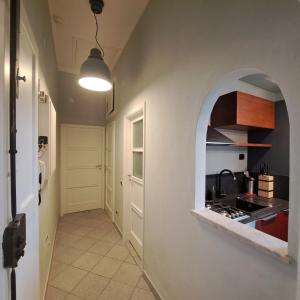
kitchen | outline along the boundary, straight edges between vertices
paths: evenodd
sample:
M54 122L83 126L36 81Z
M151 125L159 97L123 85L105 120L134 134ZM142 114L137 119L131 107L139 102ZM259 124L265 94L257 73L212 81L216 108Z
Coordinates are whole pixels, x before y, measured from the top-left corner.
M238 80L234 86L228 88L228 93L219 97L211 113L210 125L207 130L206 153L207 160L206 165L206 208L216 212L226 217L256 229L284 241L288 242L289 188L289 122L287 109L280 90L276 83L266 76L255 74Z

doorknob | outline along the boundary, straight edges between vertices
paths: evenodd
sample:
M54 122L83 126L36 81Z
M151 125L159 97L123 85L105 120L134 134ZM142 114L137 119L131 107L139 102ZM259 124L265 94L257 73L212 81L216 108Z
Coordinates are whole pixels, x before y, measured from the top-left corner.
M100 164L101 165L96 165L96 169L97 168L100 170L102 170L102 165Z

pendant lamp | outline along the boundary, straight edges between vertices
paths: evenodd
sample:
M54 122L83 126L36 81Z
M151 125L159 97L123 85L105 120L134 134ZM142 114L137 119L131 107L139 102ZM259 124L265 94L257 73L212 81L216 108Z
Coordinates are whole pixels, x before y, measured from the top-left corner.
M95 40L99 47L91 49L90 54L87 59L82 65L80 71L80 77L78 82L80 86L86 89L99 92L103 91L107 91L112 88L111 77L111 73L108 67L104 61L104 52L101 46L98 41L98 27L97 14L101 14L103 9L104 4L103 0L90 0L90 6L95 18L96 25L96 29Z

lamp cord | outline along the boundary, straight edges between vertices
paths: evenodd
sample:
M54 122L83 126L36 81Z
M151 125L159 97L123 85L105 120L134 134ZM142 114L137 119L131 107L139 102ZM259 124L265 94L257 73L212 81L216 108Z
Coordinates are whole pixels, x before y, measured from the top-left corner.
M95 13L94 14L94 15L96 26L95 40L101 51L102 58L103 56L104 58L104 54L105 54L103 49L100 44L98 40L98 35L99 27L97 17Z

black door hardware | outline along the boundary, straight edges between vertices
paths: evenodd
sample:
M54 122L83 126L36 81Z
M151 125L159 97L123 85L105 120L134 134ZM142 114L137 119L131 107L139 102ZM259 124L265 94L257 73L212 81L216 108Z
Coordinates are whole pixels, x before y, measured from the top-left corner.
M19 80L26 81L26 76L20 77L18 68L19 60L20 21L20 0L10 0L10 69L9 92L9 127L10 147L9 151L10 159L10 192L12 221L9 223L4 232L2 245L4 258L3 263L5 268L11 268L10 281L11 296L10 300L17 300L16 279L16 274L15 269L18 264L18 260L24 255L24 251L26 244L26 218L25 214L17 214L16 176L16 156L17 152L16 145L16 137L17 133L16 124L16 100L18 97L18 86Z
M26 218L25 214L17 214L14 219L14 220L9 223L4 232L2 245L3 249L4 259L4 268L15 268L18 266L18 262L21 257L24 256L24 251L26 244Z

